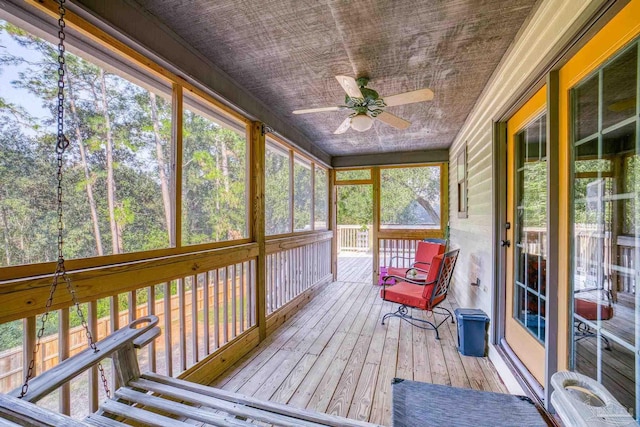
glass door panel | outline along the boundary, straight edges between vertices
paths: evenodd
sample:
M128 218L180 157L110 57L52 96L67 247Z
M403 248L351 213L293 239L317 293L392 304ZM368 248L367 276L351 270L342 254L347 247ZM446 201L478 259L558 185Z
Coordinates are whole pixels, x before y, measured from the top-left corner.
M540 384L544 384L545 360L547 231L547 194L548 180L546 150L546 87L542 87L508 122L507 221L510 225L505 235L511 244L506 248L505 339L508 345Z
M516 212L514 226L516 231L515 246L516 254L514 268L516 273L514 285L515 305L518 309L512 314L539 342L544 343L545 329L546 276L547 189L546 140L546 115L544 114L530 122L523 130L516 134L516 161L515 188Z
M572 308L573 332L571 365L572 369L597 379L626 407L637 417L638 404L638 371L640 346L637 338L640 331L637 285L640 254L640 214L638 209L640 193L640 145L638 141L638 45L637 41L606 63L571 90L572 114L572 227L573 239L571 276L573 295Z

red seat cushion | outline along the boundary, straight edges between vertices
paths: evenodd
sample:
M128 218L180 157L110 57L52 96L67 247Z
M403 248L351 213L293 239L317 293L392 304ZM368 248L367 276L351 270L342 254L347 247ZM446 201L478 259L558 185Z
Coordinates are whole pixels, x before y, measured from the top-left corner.
M427 264L431 263L433 258L438 255L445 253L445 246L437 243L419 241L417 247L415 259L416 267L425 269L426 270L430 268ZM422 265L419 263L427 263Z
M382 289L380 294L382 298L389 301L425 310L427 305L427 300L422 297L424 286L416 285L404 282L399 282L396 284Z
M599 303L595 301L586 300L581 298L574 298L574 307L575 313L583 317L588 320L598 320L598 309L600 312L600 320L610 320L613 316L613 307Z
M431 270L431 266L434 258L438 255L443 254L445 250L445 246L437 243L420 241L418 243L414 262L412 265L427 272ZM407 268L399 267L388 267L387 274L390 275L402 277L406 277L407 271L411 269L411 267Z
M427 275L426 281L424 282L430 284L423 287L423 292L422 296L425 300L429 301L434 289L437 284L438 277L440 272L440 268L443 261L444 254L439 254L432 259L432 265ZM438 303L434 302L434 306Z
M425 310L428 306L429 310L434 307L444 299L446 295L441 295L431 302L431 297L434 290L436 288L438 276L440 272L440 267L443 261L443 254L439 254L433 258L432 267L427 275L426 281L427 285L423 286L404 282L399 282L382 290L380 294L383 299L405 305Z

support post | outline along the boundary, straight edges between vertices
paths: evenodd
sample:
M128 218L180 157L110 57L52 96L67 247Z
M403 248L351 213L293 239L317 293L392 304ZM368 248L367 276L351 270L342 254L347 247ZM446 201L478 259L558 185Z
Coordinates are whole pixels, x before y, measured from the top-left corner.
M258 122L253 122L249 127L249 133L251 144L250 162L251 194L253 212L252 219L252 240L258 244L259 253L256 265L256 293L257 297L256 312L256 317L259 333L259 341L266 339L266 258L265 235L265 138L263 123Z
M377 283L379 272L379 266L380 262L379 257L379 245L378 232L380 228L380 167L373 167L371 171L373 182L373 224L371 232L373 240L373 248L372 261L373 265L372 274L372 283Z
M330 229L333 233L331 248L331 270L333 278L333 281L337 281L338 268L338 239L337 216L337 188L335 184L335 170L333 169L328 170L329 176L329 219Z

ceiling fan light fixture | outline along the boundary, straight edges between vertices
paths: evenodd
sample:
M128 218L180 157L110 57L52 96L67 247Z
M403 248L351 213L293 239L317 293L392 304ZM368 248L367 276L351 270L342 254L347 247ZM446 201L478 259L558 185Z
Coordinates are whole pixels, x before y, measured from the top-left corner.
M351 127L355 130L361 132L367 131L371 128L373 123L373 119L366 114L361 113L351 118Z

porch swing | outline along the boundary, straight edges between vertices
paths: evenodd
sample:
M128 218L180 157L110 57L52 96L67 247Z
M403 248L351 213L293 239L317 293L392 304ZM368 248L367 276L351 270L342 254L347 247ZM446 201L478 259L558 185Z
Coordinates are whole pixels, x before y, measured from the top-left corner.
M0 426L103 426L108 427L133 425L154 426L184 426L201 425L249 427L259 422L277 426L294 426L315 427L319 426L374 427L374 424L292 407L282 404L262 400L150 372L140 373L136 352L160 336L157 317L153 315L145 316L116 331L99 342L95 342L81 309L71 280L65 269L63 250L62 184L63 156L70 143L64 136L64 106L65 0L58 0L59 10L58 78L57 141L55 150L57 157L58 259L44 313L40 319L40 326L24 385L6 394L0 394ZM64 360L51 369L33 378L35 357L40 345L58 283L64 283L71 296L72 303L80 319L90 346L80 353ZM107 398L100 406L99 410L82 420L77 420L34 404L78 375L96 366L98 368ZM111 392L101 361L110 357L118 388Z

